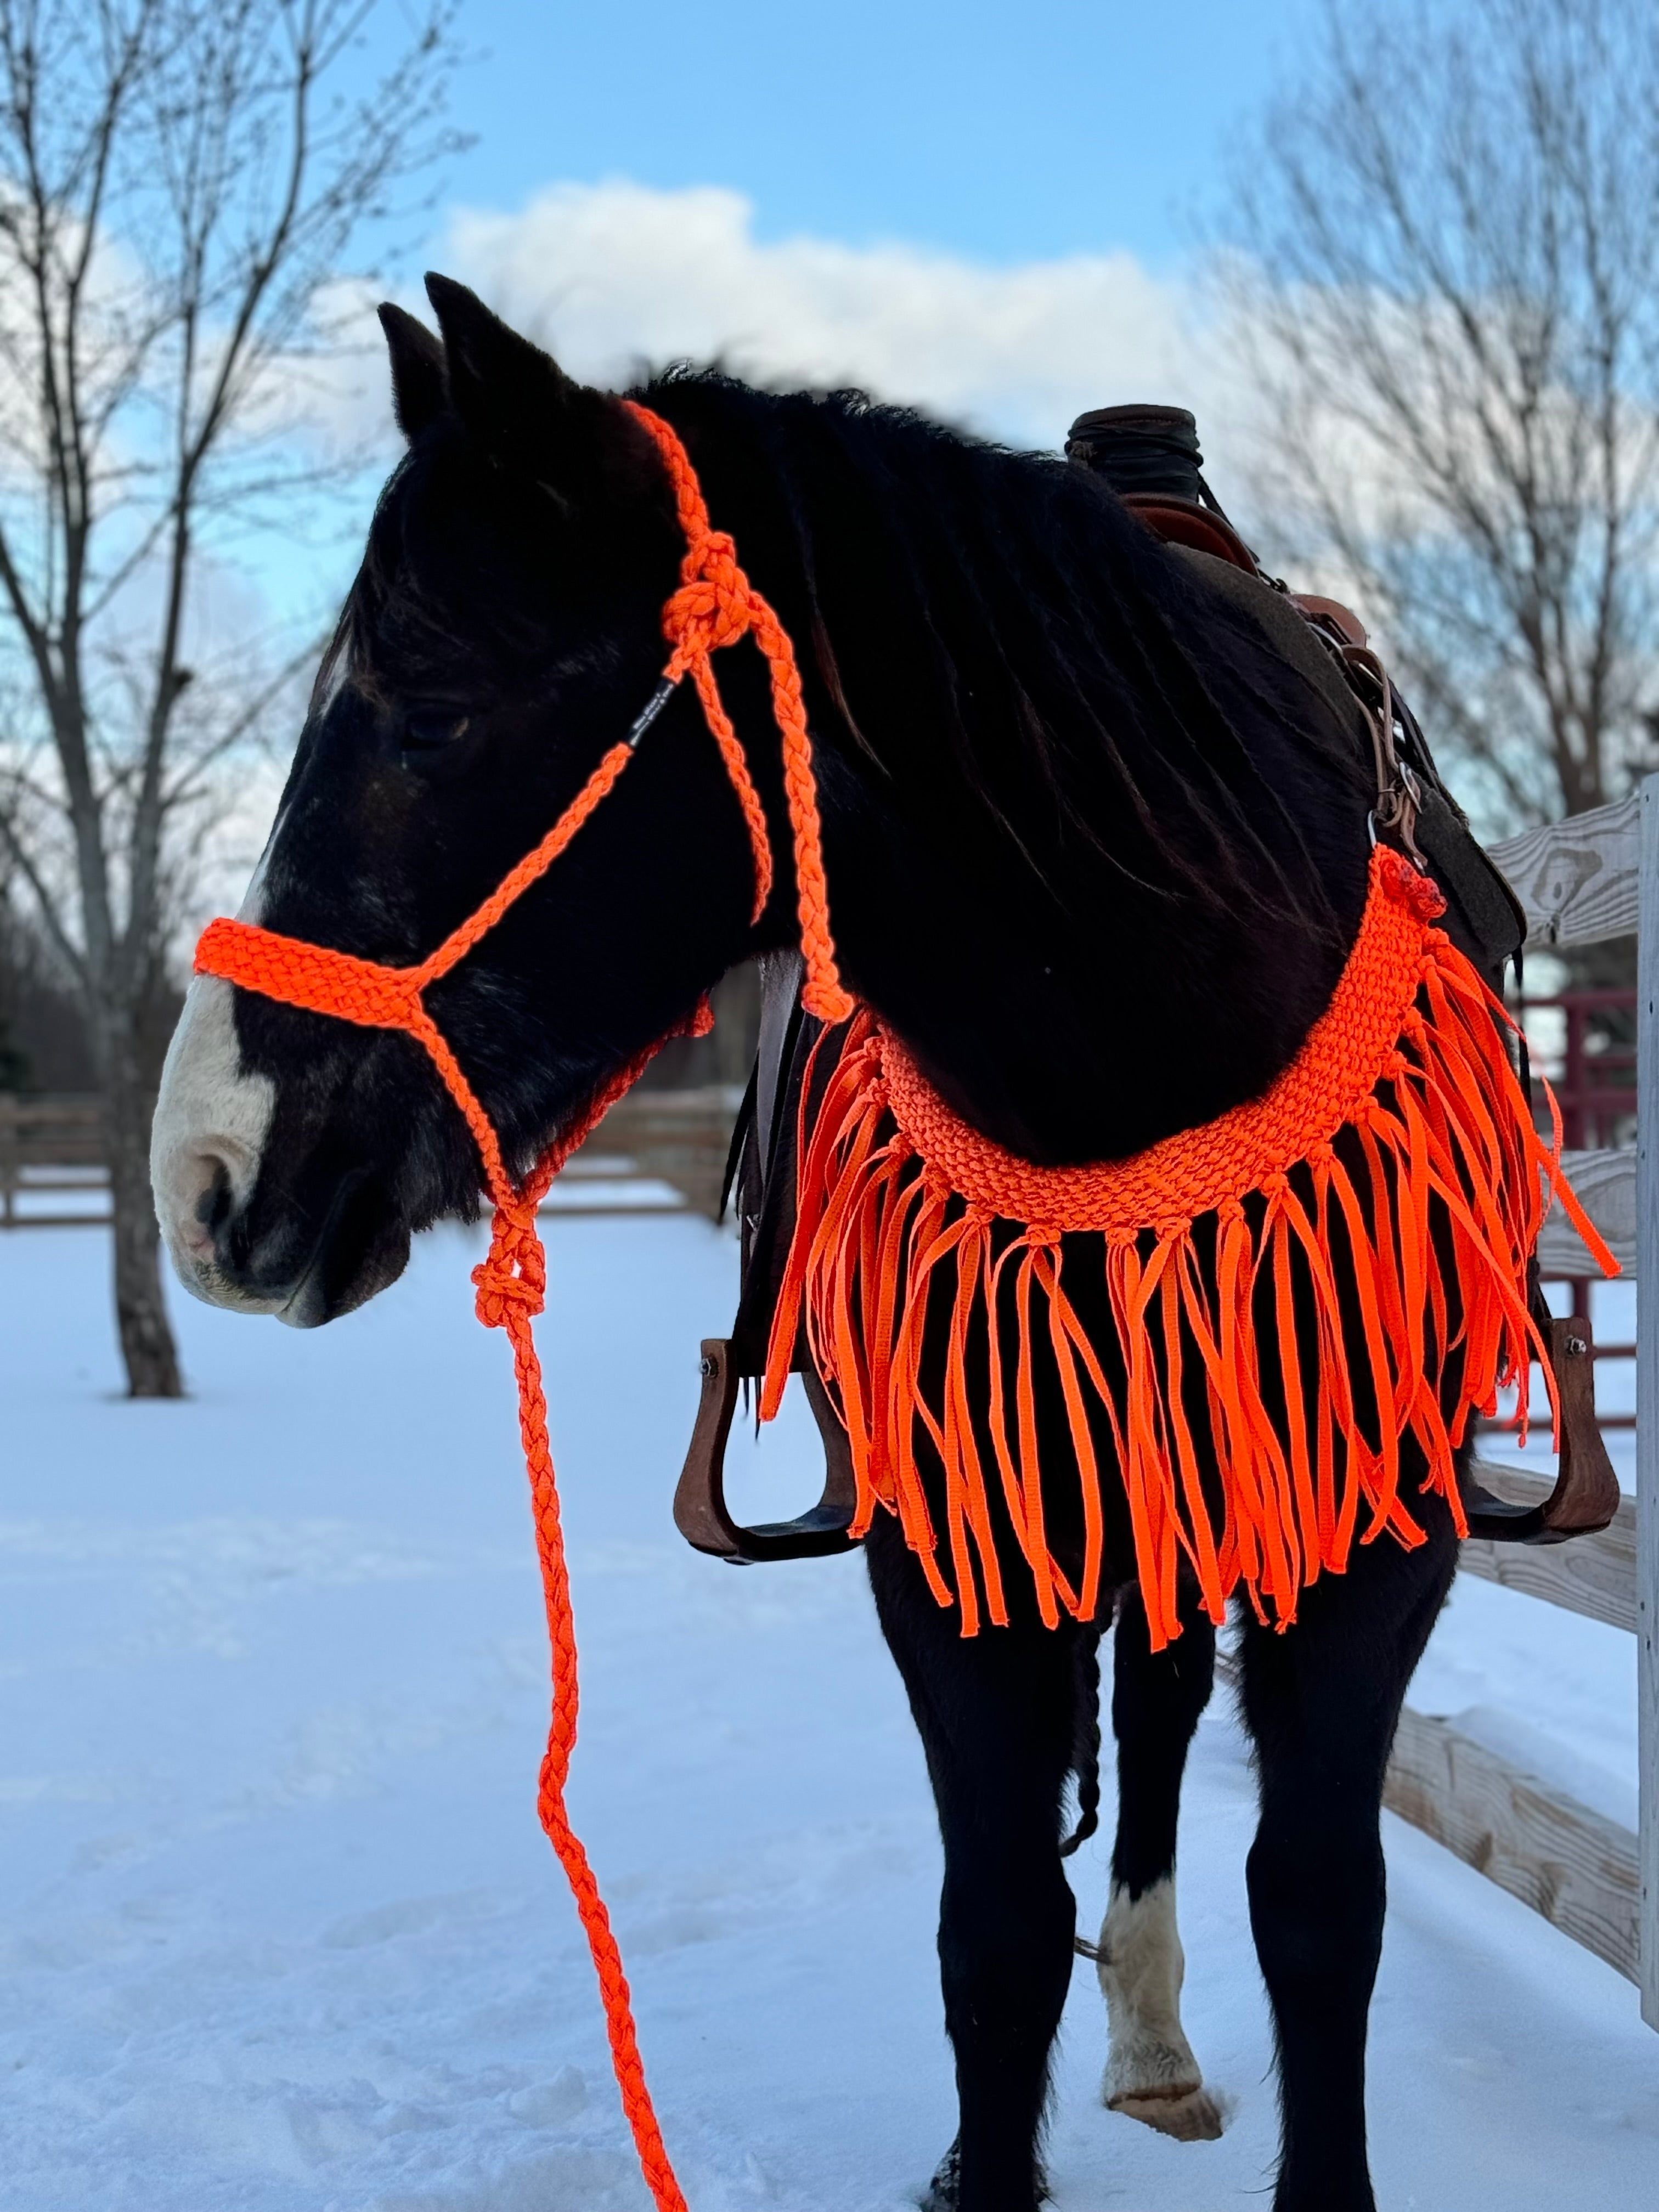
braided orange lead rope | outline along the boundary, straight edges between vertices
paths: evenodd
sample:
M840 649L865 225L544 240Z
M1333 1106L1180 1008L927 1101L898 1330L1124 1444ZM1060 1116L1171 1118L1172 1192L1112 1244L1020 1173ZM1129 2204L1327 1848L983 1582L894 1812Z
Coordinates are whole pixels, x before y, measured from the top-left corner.
M562 853L617 781L677 684L690 672L744 816L756 863L755 920L765 908L775 879L764 811L714 676L712 653L750 635L769 662L792 830L808 1009L833 1023L854 1010L839 980L830 929L818 810L800 678L788 635L737 563L733 539L713 528L693 468L675 431L647 409L625 403L655 441L668 469L687 543L680 586L664 611L664 630L672 651L661 683L625 741L612 745L544 838L434 953L412 968L392 968L224 918L209 924L196 949L195 969L282 1002L412 1036L425 1048L473 1134L494 1215L489 1255L473 1273L479 1321L505 1331L511 1345L551 1650L552 1713L538 1789L538 1814L573 1892L597 1973L621 2100L658 2212L686 2212L646 2085L621 1958L589 1862L566 1816L564 1790L577 1731L579 1687L574 1626L543 1383L531 1325L544 1306L547 1270L536 1220L538 1206L568 1155L645 1069L657 1045L618 1071L544 1152L521 1186L514 1186L489 1118L422 1000L426 987L453 969ZM706 1002L682 1028L701 1035L711 1024Z

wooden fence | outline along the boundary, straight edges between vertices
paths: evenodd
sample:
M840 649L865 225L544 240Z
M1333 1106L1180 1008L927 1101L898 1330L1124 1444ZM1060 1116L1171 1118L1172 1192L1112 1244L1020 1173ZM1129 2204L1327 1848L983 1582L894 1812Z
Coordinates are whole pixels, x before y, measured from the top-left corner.
M0 1092L0 1227L66 1225L107 1221L104 1208L74 1211L60 1203L66 1194L104 1191L107 1187L98 1100L91 1097L60 1095L24 1098Z
M566 1167L551 1211L555 1214L629 1214L694 1211L714 1217L739 1091L729 1085L637 1090L622 1099ZM0 1092L0 1229L107 1224L107 1174L104 1161L98 1101L93 1096L64 1095L23 1098ZM63 1203L72 1194L84 1201L75 1210Z
M713 1218L718 1213L720 1189L735 1116L742 1096L740 1088L717 1085L686 1087L636 1088L619 1100L567 1167L561 1180L605 1176L610 1160L619 1159L627 1171L672 1185L689 1208ZM623 1201L615 1210L638 1211Z
M1549 1548L1472 1541L1464 1547L1462 1571L1597 1620L1638 1638L1638 1831L1634 1834L1463 1735L1452 1723L1406 1710L1394 1749L1384 1802L1639 1985L1644 2020L1659 2029L1659 1297L1638 1297L1638 1492L1604 1533ZM1659 1251L1651 1230L1659 1196L1659 775L1626 801L1504 843L1493 853L1527 906L1531 945L1565 947L1638 933L1638 1149L1571 1155L1576 1188L1623 1266L1639 1279L1638 1246ZM1589 1264L1581 1241L1556 1210L1539 1248L1545 1275L1583 1275ZM1479 1471L1489 1488L1517 1502L1534 1502L1546 1486L1536 1478L1483 1462Z

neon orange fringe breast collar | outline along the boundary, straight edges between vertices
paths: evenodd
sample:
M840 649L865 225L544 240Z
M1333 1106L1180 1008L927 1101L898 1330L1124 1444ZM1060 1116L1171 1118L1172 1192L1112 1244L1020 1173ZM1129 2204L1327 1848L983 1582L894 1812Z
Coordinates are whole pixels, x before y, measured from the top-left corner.
M552 1656L553 1711L538 1793L540 1818L570 1882L599 1978L620 2095L657 2212L686 2212L645 2083L622 1963L591 1869L563 1806L579 1709L576 1652L543 1386L531 1328L545 1294L537 1209L563 1161L648 1064L655 1046L617 1073L515 1185L491 1121L422 999L545 872L616 783L680 679L690 673L749 829L759 919L775 877L765 815L714 676L712 653L750 635L768 660L793 850L805 1005L840 1054L811 1128L802 1127L798 1221L770 1348L762 1411L775 1413L801 1323L850 1430L864 1533L878 1503L898 1514L939 1601L951 1602L915 1454L920 1428L945 1469L945 1535L964 1632L1007 1617L968 1361L976 1308L986 1328L989 1444L1003 1503L1048 1620L1093 1615L1103 1574L1099 1474L1089 1407L1098 1407L1126 1485L1154 1640L1173 1635L1176 1562L1190 1558L1212 1614L1239 1583L1288 1623L1299 1588L1345 1563L1362 1501L1371 1534L1422 1540L1398 1492L1400 1438L1413 1433L1462 1526L1450 1457L1470 1407L1518 1379L1538 1341L1525 1305L1525 1267L1542 1212L1541 1171L1609 1273L1615 1267L1559 1176L1559 1146L1539 1140L1492 1016L1504 1010L1433 921L1440 894L1396 854L1376 851L1364 922L1330 1008L1265 1097L1122 1164L1048 1172L1000 1152L951 1114L897 1043L845 994L836 969L805 702L792 641L710 520L688 455L665 421L625 402L666 465L688 549L662 622L672 654L653 698L535 848L424 962L397 969L222 918L198 941L195 969L287 1004L413 1036L428 1054L474 1136L494 1212L489 1255L474 1272L478 1318L511 1340ZM1085 1550L1075 1587L1048 1550L1033 1409L1034 1310L1041 1307L1067 1412L1081 1488ZM1329 1231L1340 1218L1354 1259L1370 1372L1384 1417L1367 1436L1346 1384ZM1097 1231L1125 1379L1109 1377L1072 1304L1066 1238ZM1290 1308L1297 1268L1315 1290L1322 1350L1310 1419L1303 1413ZM1213 1527L1181 1376L1196 1347L1225 1503ZM931 1289L953 1273L949 1356L934 1403L921 1382L921 1334ZM1286 1356L1288 1408L1273 1414L1261 1391L1255 1313L1270 1292ZM1435 1198L1450 1219L1463 1316L1453 1330L1427 1219ZM1455 1351L1465 1362L1460 1412L1442 1421L1431 1376ZM1205 1283L1193 1223L1217 1213L1215 1281ZM1332 1140L1352 1129L1366 1165L1358 1184ZM707 1030L706 1004L684 1027Z
M1436 922L1446 904L1437 888L1396 852L1375 848L1363 921L1331 1001L1295 1059L1261 1097L1118 1163L1045 1170L1000 1150L958 1118L867 1011L854 1018L799 1142L798 1213L769 1349L761 1413L775 1413L801 1326L848 1427L860 1498L851 1534L866 1534L878 1504L897 1514L938 1601L960 1606L963 1635L1009 1619L992 1495L1030 1571L1043 1621L1096 1617L1105 1562L1098 1444L1104 1432L1124 1488L1154 1649L1180 1633L1175 1587L1184 1558L1216 1622L1241 1584L1261 1618L1289 1626L1302 1588L1346 1566L1354 1535L1425 1540L1401 1490L1401 1443L1413 1436L1462 1534L1468 1533L1453 1462L1472 1409L1495 1412L1497 1390L1514 1384L1524 1437L1530 1362L1549 1358L1528 1308L1528 1269L1551 1187L1608 1273L1617 1267L1560 1174L1559 1116L1551 1145L1539 1138L1505 1045L1506 1010ZM1056 1380L1070 1426L1083 1537L1079 1565L1069 1577L1050 1551L1034 1398L1039 1360ZM923 1337L936 1290L951 1307L943 1370L924 1381ZM924 1437L942 1470L944 1528L937 1528L917 1457ZM1311 1303L1318 1352L1304 1375L1295 1310ZM1079 1292L1109 1319L1110 1346L1092 1339L1077 1309ZM1455 1357L1455 1404L1443 1410L1443 1382Z

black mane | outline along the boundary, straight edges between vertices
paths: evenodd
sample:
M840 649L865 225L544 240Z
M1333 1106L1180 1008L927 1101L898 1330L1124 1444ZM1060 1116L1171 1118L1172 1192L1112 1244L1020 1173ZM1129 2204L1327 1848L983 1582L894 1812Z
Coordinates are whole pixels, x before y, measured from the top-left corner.
M1213 910L1262 908L1293 926L1341 932L1337 913L1308 859L1304 817L1263 775L1260 723L1285 720L1324 781L1352 779L1357 763L1350 738L1295 696L1255 627L1133 519L1097 476L1048 453L1022 452L953 430L856 389L773 393L716 369L678 363L635 395L688 430L762 461L786 516L811 616L807 649L846 732L895 786L944 774L988 817L1064 910L1085 917L1102 864L1155 899ZM862 724L848 696L836 630L880 600L879 631L863 656L875 679ZM862 561L871 563L861 606L825 603ZM921 740L902 711L915 706L939 726L934 743ZM896 680L903 690L884 712L879 695Z
M716 372L680 368L645 386L639 396L681 430L702 475L715 521L736 533L741 559L777 605L802 656L826 794L832 902L853 984L909 1038L943 1085L982 1127L1037 1159L1096 1158L1127 1151L1258 1091L1285 1062L1328 997L1363 897L1366 777L1353 729L1204 562L1158 544L1101 482L1072 463L966 438L854 392L772 394Z

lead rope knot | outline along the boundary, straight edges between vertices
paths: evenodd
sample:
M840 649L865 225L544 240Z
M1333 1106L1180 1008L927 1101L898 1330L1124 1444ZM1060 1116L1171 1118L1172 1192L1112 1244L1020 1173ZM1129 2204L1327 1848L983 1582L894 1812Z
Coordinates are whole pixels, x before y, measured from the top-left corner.
M475 1310L478 1319L486 1328L511 1328L510 1316L516 1310L525 1325L543 1311L546 1284L546 1259L536 1224L534 1201L517 1200L509 1204L498 1202L495 1209L489 1250L484 1261L472 1270L471 1278L477 1290Z
M711 529L690 547L683 566L683 581L664 607L663 630L675 649L665 674L672 681L696 661L748 635L753 622L754 595L750 581L737 560L735 541L728 532Z

